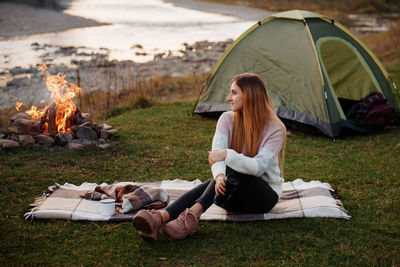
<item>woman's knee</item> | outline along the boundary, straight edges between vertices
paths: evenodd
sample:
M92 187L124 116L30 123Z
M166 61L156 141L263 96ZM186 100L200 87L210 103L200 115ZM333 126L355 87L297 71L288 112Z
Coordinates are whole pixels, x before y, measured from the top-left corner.
M242 206L244 210L244 212L249 213L266 213L270 211L276 204L278 202L273 201L272 202L264 203L246 203L244 206L242 202Z
M274 191L268 186L264 188L257 187L243 188L241 184L238 190L238 198L241 206L245 212L252 213L265 213L271 210L277 203L279 198L275 191Z

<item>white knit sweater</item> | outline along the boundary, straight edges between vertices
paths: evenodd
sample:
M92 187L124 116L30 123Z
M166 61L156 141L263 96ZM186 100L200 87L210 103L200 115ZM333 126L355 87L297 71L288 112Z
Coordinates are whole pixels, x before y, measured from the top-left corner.
M214 179L218 174L224 174L225 176L226 166L228 166L237 172L263 178L262 179L270 185L273 190L280 196L282 192L284 179L280 175L280 170L278 160L278 155L282 147L284 137L283 124L279 121L271 121L268 127L264 131L260 145L256 156L250 157L237 153L234 149L229 149L232 140L233 130L234 113L231 111L223 113L218 120L215 133L212 144L212 150L221 149L227 149L227 155L225 161L217 162L211 166Z

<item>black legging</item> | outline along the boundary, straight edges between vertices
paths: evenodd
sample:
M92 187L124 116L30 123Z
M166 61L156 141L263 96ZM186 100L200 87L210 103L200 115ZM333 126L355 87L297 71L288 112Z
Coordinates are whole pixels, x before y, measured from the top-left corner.
M233 194L229 201L225 206L225 209L232 211L239 211L249 213L265 213L271 210L275 206L278 201L278 196L274 190L264 181L259 177L239 173L228 167L226 169L226 174L232 174L240 180L240 184L236 191ZM182 195L170 205L166 209L170 216L170 220L176 219L181 212L197 203L201 204L205 212L213 203L215 195L215 179L210 179Z

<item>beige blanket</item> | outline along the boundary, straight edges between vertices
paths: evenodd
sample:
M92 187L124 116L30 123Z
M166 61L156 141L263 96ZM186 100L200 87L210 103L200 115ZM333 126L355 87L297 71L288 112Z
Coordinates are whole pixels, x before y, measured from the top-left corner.
M201 216L200 220L246 221L307 217L326 217L350 219L340 200L334 197L333 190L329 184L317 181L305 182L300 179L293 181L284 183L284 191L278 203L270 212L263 214L256 214L234 213L228 212L214 204ZM57 219L80 220L103 221L119 221L131 220L136 212L126 213L117 213L112 216L102 216L98 211L99 201L82 198L80 197L90 191L94 191L97 185L93 183L84 183L79 186L67 183L63 185L51 186L49 192L39 198L31 206L31 210L24 214L26 219ZM178 180L167 180L156 183L137 184L158 187L167 192L171 203L178 197L202 182L199 180L192 181Z

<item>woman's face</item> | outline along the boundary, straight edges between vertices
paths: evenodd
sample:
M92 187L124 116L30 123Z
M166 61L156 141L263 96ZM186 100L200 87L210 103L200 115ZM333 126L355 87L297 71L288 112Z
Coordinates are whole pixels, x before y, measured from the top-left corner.
M227 100L231 105L231 110L234 111L242 111L243 107L243 91L235 84L237 83L232 83L229 94Z

